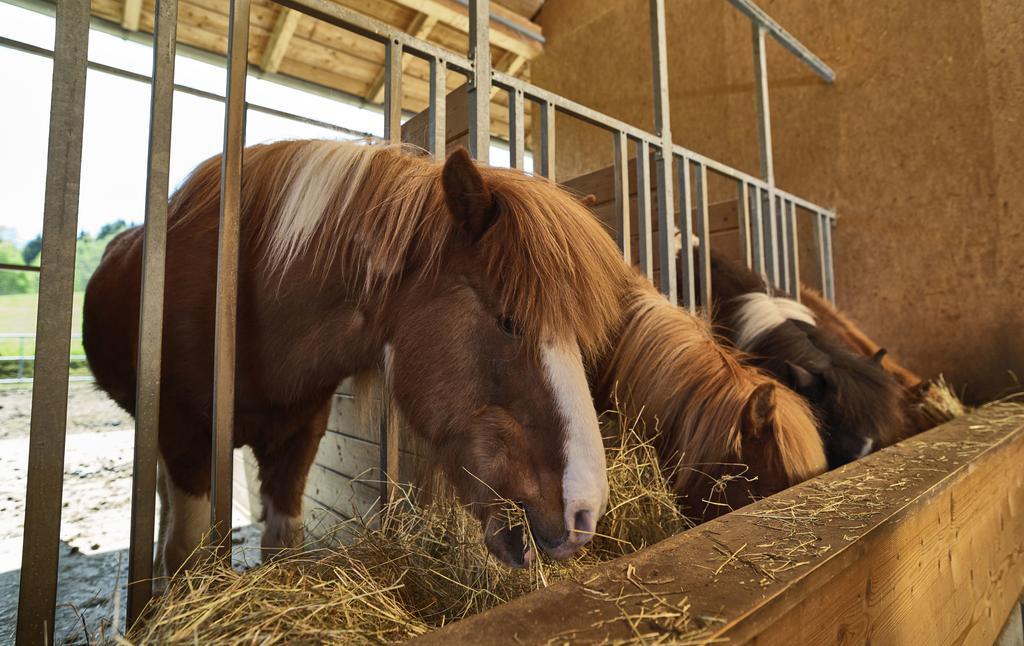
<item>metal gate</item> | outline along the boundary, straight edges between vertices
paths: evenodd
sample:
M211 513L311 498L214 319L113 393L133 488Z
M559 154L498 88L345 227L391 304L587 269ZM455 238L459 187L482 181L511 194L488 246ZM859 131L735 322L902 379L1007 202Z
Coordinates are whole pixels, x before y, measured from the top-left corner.
M654 88L655 132L639 129L492 68L488 32L491 20L489 0L469 0L469 56L462 56L327 0L277 0L278 4L378 42L385 46L384 101L384 137L400 141L403 54L425 59L430 68L428 151L439 160L445 157L445 72L464 74L469 88L469 150L477 158L487 162L490 139L490 101L492 86L509 97L511 165L522 169L525 151L525 105L535 103L539 117L539 144L534 152L538 174L555 179L555 114L568 115L608 132L614 145L615 181L620 248L630 261L629 151L635 149L637 187L649 184L653 154L658 218L657 248L661 258L673 257L677 226L686 241L694 232L700 241L696 267L692 254L683 254L683 305L694 311L699 292L706 304L711 298L708 173L716 173L735 183L744 259L780 290L799 298L799 260L797 250L797 212L805 212L814 222L823 292L834 301L831 237L835 213L776 187L774 178L765 43L770 35L830 84L835 73L749 0L729 0L752 24L761 167L758 178L675 144L671 132L664 0L649 0ZM89 25L89 0L57 0L55 41L33 393L23 555L17 629L18 644L52 641L56 596L72 305ZM136 402L136 424L127 615L130 626L151 597L161 350L171 117L176 40L177 0L157 0L153 45L153 65ZM217 277L211 514L212 536L221 550L230 550L236 304L240 203L250 0L231 0ZM645 190L637 201L640 270L653 279L654 242L651 197ZM380 450L388 473L395 469L394 435L383 429ZM662 270L659 288L675 303L677 299L676 272Z

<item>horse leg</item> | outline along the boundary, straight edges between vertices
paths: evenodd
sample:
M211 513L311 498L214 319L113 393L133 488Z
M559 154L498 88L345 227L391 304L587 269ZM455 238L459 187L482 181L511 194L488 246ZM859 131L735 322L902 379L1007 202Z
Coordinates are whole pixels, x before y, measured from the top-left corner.
M153 564L154 592L160 595L164 590L168 574L165 568L164 556L167 540L167 532L170 520L170 504L167 470L160 459L157 465L157 491L160 505L159 514L158 534L156 551Z
M162 407L160 433L160 457L158 465L158 490L161 496L160 533L160 552L156 558L162 561L162 567L157 570L171 577L181 568L191 563L193 554L202 543L209 530L210 518L210 466L211 444L208 432L209 426L197 421L177 407L168 402Z
M254 450L258 461L265 523L261 544L264 561L274 557L282 550L301 546L304 537L302 511L302 497L309 469L314 461L318 446L325 432L331 407L329 398L318 411L283 443L275 446L270 450Z

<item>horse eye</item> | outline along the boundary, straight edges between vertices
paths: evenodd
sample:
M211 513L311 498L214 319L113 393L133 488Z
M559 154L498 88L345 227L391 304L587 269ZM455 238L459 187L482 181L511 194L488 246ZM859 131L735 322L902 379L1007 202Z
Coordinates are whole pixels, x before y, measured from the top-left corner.
M520 338L523 333L521 328L513 317L509 316L499 316L496 320L497 325L502 332L508 336L514 338Z

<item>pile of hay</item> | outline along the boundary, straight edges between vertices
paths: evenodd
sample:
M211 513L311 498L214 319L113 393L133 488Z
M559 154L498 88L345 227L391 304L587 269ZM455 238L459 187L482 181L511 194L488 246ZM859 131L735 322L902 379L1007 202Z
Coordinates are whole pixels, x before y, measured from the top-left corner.
M593 541L575 558L562 564L537 558L530 569L512 571L492 558L483 545L480 527L451 496L438 496L428 508L419 508L405 499L391 504L373 521L353 521L335 529L348 537L339 547L308 549L240 574L211 558L195 569L176 576L163 596L155 600L146 618L126 637L136 643L192 642L196 643L229 642L376 643L402 641L492 607L561 579L574 577L593 564L639 550L693 525L679 510L658 465L654 448L618 418L604 426L618 438L608 450L610 504ZM516 507L508 513L521 515L514 522L526 522Z
M922 428L931 428L966 414L967 410L950 385L945 380L941 375L936 379L925 382L917 393L918 397L913 406L912 414L923 420Z

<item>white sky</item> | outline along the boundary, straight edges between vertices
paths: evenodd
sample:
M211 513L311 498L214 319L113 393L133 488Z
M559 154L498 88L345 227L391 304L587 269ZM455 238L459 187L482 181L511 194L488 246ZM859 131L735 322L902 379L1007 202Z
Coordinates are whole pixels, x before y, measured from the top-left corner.
M150 85L90 70L87 79L79 221L78 229L95 233L104 223L119 219L140 223L143 218L146 172ZM44 195L52 61L46 58L0 47L0 85L6 97L0 103L0 226L15 227L20 244L41 232ZM174 98L170 178L173 189L197 163L221 151L224 110L223 103L176 92ZM247 101L380 136L383 131L383 114L262 80L249 76L247 87ZM152 59L150 47L91 29L89 37L89 60L147 75L151 74ZM54 18L0 2L0 35L48 49L53 49ZM246 143L252 144L285 138L341 138L342 133L250 110L247 117ZM223 95L226 76L223 68L179 55L176 62L175 83ZM508 150L491 146L491 164L508 166Z

